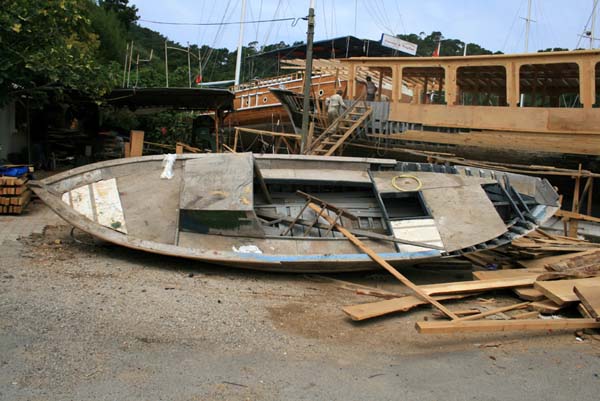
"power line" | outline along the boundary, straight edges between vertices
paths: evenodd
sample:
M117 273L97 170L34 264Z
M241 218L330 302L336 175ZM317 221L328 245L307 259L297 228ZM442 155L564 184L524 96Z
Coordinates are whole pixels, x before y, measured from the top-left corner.
M198 26L213 26L234 25L238 25L242 22L239 21L227 22L198 23L175 22L155 21L151 20L139 19L139 21L150 23L165 25L175 25ZM245 21L244 24L251 24L271 22L296 21L301 19L305 17L298 18L292 17L287 18L273 19L265 20Z

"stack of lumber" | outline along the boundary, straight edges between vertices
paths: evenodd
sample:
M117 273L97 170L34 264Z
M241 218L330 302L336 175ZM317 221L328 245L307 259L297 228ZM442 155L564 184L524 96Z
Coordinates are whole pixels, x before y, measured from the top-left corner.
M501 269L506 268L516 268L520 267L531 268L539 268L543 269L545 265L551 261L557 262L566 254L589 251L595 249L600 249L600 244L591 243L584 240L558 235L550 234L538 229L521 238L516 239L508 246L492 250L488 250L464 255L466 259L470 261L475 265L486 268L492 267Z
M27 186L28 178L28 174L25 174L19 177L0 176L0 214L20 214L23 212L30 201L32 196L32 192Z
M529 249L535 250L536 256L551 255L525 261L526 268L473 271L473 281L452 282L419 286L419 290L438 301L454 300L499 290L511 291L520 300L512 304L496 308L468 309L458 307L451 314L435 312L439 316L452 318L448 321L426 321L415 324L419 333L445 333L520 330L600 329L600 247L578 240L569 241L558 239L547 241L534 236L526 238L497 255L483 254L481 261L489 262L505 256L506 252L529 253ZM363 288L356 293L386 298L376 302L348 306L342 309L351 319L359 321L394 313L405 312L421 305L433 304L417 293L394 297L382 296L375 291L368 291ZM555 254L557 248L567 248L570 253ZM537 318L541 315L556 315L551 319ZM570 316L576 315L581 317L562 318L563 314ZM495 317L491 321L485 317Z

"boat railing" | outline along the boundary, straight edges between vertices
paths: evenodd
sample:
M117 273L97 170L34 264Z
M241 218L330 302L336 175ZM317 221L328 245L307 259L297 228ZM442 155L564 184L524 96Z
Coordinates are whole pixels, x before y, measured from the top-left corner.
M250 82L245 83L230 87L230 91L237 92L267 86L277 85L279 84L302 79L305 72L299 71L293 73L279 76L259 79L255 79Z

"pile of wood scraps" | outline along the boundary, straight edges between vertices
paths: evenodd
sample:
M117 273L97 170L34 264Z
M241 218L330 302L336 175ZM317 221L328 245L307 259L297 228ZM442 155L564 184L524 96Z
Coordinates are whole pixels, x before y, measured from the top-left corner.
M600 245L566 237L552 236L542 231L536 231L515 241L511 246L498 250L480 252L467 256L474 264L496 270L481 270L472 272L474 280L414 286L407 286L411 294L398 294L361 287L355 289L357 294L374 296L384 299L376 302L348 306L342 309L352 320L361 321L390 314L405 312L422 305L431 305L435 307L434 317L448 317L449 321L430 320L416 323L417 332L429 334L444 333L520 330L600 329ZM519 300L511 304L497 307L488 307L496 301L480 297L488 297L490 292L499 290L511 292ZM461 299L468 297L479 297L480 307L458 308L451 310L444 306L440 308L440 302Z
M27 173L17 177L9 176L0 176L0 214L21 214L26 208L32 197L32 193L27 184L29 179Z

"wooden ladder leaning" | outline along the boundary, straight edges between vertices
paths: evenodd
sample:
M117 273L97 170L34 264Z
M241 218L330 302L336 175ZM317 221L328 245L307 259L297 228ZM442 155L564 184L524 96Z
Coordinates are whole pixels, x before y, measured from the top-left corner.
M331 156L350 138L357 133L359 128L363 125L372 113L372 109L366 105L365 101L356 101L349 106L347 110L343 113L316 139L307 154L327 156Z

